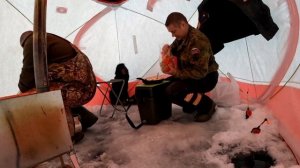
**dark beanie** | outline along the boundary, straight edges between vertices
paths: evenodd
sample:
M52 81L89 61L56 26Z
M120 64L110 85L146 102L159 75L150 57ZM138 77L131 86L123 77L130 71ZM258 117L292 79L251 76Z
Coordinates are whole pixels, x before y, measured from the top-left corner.
M34 33L31 31L25 31L25 33L24 31L20 37L20 45L23 47L25 43L25 41Z

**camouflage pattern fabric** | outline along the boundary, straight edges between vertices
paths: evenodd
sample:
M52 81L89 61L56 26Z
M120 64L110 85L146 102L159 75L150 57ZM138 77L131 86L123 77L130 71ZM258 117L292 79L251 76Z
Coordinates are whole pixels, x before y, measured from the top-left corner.
M208 74L212 72L217 71L219 66L215 60L210 44L209 39L202 33L198 30L190 26L188 34L186 38L182 40L175 40L171 45L171 51L172 55L177 57L177 61L178 67L174 76L181 79L194 79L198 80L205 77Z
M74 107L85 104L92 99L95 93L96 89L96 80L93 72L92 67L86 55L80 52L73 58L63 63L56 63L49 65L48 72L50 84L50 89L52 84L54 86L59 86L62 91L62 95L64 100L65 106Z
M74 135L74 122L73 117L71 113L71 108L74 107L85 104L92 99L96 91L96 79L92 69L92 66L87 56L74 47L77 51L78 54L73 58L65 62L61 63L54 63L49 65L48 70L49 80L50 86L50 90L55 90L60 89L61 91L67 117L67 119L71 136Z

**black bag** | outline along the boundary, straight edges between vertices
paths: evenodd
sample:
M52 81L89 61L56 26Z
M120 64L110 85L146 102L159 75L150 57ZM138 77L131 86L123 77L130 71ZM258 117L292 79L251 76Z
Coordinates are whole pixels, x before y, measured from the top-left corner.
M125 105L129 98L128 89L129 73L127 68L124 63L121 63L116 66L115 75L114 79L123 79L125 83L124 82L123 90L122 87L122 82L117 82L112 84L112 88L116 94L118 96L122 88L122 93L121 91L119 102L120 100ZM113 93L114 92L110 91L110 98L111 104L116 104L117 98Z

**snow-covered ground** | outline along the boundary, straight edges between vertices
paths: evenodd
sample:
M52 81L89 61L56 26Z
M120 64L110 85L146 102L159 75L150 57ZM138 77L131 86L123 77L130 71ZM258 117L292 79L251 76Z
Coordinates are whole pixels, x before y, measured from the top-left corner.
M145 125L137 130L131 128L127 121L123 112L116 112L113 118L110 118L113 108L106 105L100 116L98 113L99 107L87 107L92 111L99 116L98 122L86 132L83 140L74 146L81 167L86 168L193 168L233 168L234 166L230 159L241 153L246 153L264 150L275 160L274 168L300 168L298 164L289 148L278 133L277 122L268 110L259 105L251 105L252 114L249 119L245 119L245 113L247 105L243 104L226 108L218 107L216 113L210 121L203 123L197 123L192 121L192 115L183 113L178 106L173 106L172 117L163 121L156 125ZM129 111L129 115L136 124L140 123L138 108L137 106L132 106ZM59 158L42 164L46 167L60 167ZM259 127L261 131L259 134L250 133L252 129L259 126L265 119L269 120ZM64 161L69 162L68 157L64 156Z

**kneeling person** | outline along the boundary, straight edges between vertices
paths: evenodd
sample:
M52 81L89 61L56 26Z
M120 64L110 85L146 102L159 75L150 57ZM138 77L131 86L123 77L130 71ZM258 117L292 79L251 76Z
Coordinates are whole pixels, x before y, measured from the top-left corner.
M196 111L194 118L195 121L202 122L208 121L212 116L215 111L216 104L205 94L210 91L216 86L218 79L218 65L212 51L209 40L203 33L189 25L186 18L183 14L176 12L172 12L167 18L165 25L172 36L176 38L170 46L165 45L162 52L163 55L161 65L162 72L163 72L172 76L169 77L170 83L166 89L166 93L173 103L183 107L183 111L189 113ZM163 62L171 62L163 59L175 60L168 66Z

